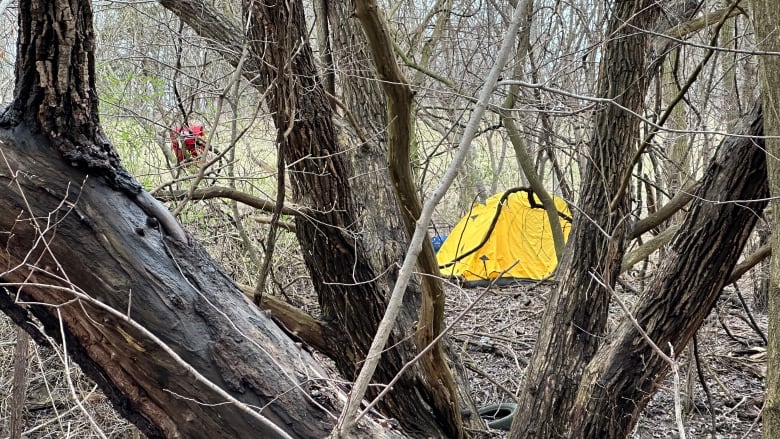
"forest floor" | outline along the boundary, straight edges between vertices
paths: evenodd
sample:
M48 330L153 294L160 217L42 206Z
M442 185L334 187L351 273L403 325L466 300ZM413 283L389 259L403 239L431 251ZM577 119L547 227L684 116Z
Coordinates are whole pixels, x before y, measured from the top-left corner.
M747 324L749 320L733 289L728 287L715 310L698 333L698 359L711 396L710 404L697 375L693 375L692 409L686 412L682 419L688 438L760 438L761 426L759 416L764 394L765 356L760 335ZM527 284L492 289L480 298L482 288L464 289L453 286L448 287L450 322L469 305L474 305L453 327L451 336L470 371L474 397L479 405L512 401L510 394L517 394L526 364L529 360L550 287ZM71 364L71 386L63 372L63 360L54 350L31 345L28 372L28 387L25 415L26 438L83 438L100 437L93 425L99 426L105 436L111 438L139 438L137 430L117 415L100 392ZM674 413L673 384L668 378L644 413L632 437L638 439L679 438ZM17 331L5 316L0 316L0 438L7 437L13 372L12 359ZM683 395L687 395L690 352L686 352L679 361ZM505 437L505 432L493 430L479 436L494 439ZM766 316L752 313L760 329L766 331ZM615 307L611 324L616 323L622 312ZM84 411L74 402L73 389L79 395ZM712 411L715 415L716 433L712 435ZM623 300L630 301L636 297L626 293Z
M711 398L710 402L699 378L691 350L684 353L678 360L681 387L679 394L682 400L691 394L690 409L683 412L682 419L687 438L761 438L760 412L764 396L764 378L766 370L765 350L761 335L750 327L750 320L733 288L728 287L722 296L715 311L709 316L697 334L698 362ZM478 406L512 401L511 394L518 393L525 367L530 359L550 287L527 284L497 288L479 297L484 288L469 289L449 288L448 295L453 306L449 314L451 320L466 307L473 304L473 308L453 327L453 337L471 373L471 386ZM674 385L671 378L667 378L644 412L631 438L635 439L680 438L674 412ZM752 312L752 317L761 331L766 334L766 316ZM610 325L615 326L623 312L616 306L611 311ZM504 438L505 432L492 430L488 438ZM629 293L621 296L627 303L637 297Z

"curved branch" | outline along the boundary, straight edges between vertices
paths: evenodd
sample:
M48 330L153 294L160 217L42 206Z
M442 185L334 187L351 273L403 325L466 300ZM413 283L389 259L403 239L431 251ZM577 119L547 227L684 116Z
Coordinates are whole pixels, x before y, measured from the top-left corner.
M726 285L736 282L739 278L756 265L772 254L771 244L765 244L744 259L740 264L736 265L732 271L731 275L727 281Z
M192 200L203 200L217 198L223 198L235 200L249 206L269 213L273 213L276 203L270 200L257 197L241 191L227 187L215 186L194 190L192 196ZM301 206L288 204L282 207L281 213L285 215L296 216L306 216L314 214L312 210ZM188 192L183 190L167 192L161 191L154 196L159 200L165 202L174 201L186 197Z
M663 31L663 37L658 38L670 37L674 39L683 39L687 37L691 34L721 21L745 13L741 8L726 7L719 10L703 14L701 17L683 22Z
M395 58L389 27L375 0L355 1L355 13L365 32L377 73L382 80L382 86L387 100L388 122L388 152L387 157L389 172L394 191L400 207L402 218L408 234L412 236L422 211L422 206L418 196L411 170L410 150L413 140L413 93ZM417 261L419 269L424 275L422 279L422 299L420 307L418 330L415 338L417 349L421 352L438 337L444 326L445 294L440 280L437 260L430 241L425 241ZM432 383L438 383L437 392L432 395L436 412L447 417L442 423L450 428L448 434L458 438L463 435L457 388L442 346L438 343L421 358L421 363Z
M630 235L630 239L634 239L651 230L660 225L681 209L687 205L693 197L693 194L698 190L701 185L701 179L688 187L680 191L668 202L664 206L657 210L655 214L646 217L640 220L635 223Z
M636 264L646 258L656 250L667 244L673 238L675 233L679 230L680 225L675 225L668 228L630 253L624 255L620 269L621 273L627 271Z

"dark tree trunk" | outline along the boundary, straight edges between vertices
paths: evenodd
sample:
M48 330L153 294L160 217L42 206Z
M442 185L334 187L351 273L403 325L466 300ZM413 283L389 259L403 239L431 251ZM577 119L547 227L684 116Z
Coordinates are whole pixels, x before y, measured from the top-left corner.
M37 317L53 340L62 341L58 321L62 320L68 353L103 390L120 413L134 423L149 437L212 437L210 431L241 438L260 430L271 437L277 434L232 404L201 405L225 400L186 370L185 363L244 403L266 408L261 413L295 437L320 437L328 432L331 425L326 413L311 402L304 391L284 392L301 384L308 391L310 384L301 381L298 358L311 369L317 366L265 316L257 311L197 244L183 246L163 236L131 198L107 186L94 173L89 176L63 161L43 136L31 136L24 123L13 130L0 131L0 149L4 154L0 183L6 188L0 200L0 230L13 234L0 233L0 276L9 289L0 293L0 307L39 342L45 341L30 320L30 313ZM176 352L178 359L138 328L142 326Z
M140 192L140 186L122 167L118 156L103 134L99 124L97 96L94 92L95 86L94 35L92 25L92 12L90 3L73 0L60 0L48 2L31 0L20 0L18 9L27 13L19 13L19 36L17 48L16 78L14 96L16 97L4 119L12 123L24 122L26 126L49 137L64 159L104 177L113 186L132 193ZM69 25L60 27L64 21Z
M364 244L365 256L377 272L383 272L403 260L408 240L405 228L390 180L387 167L387 105L380 82L376 80L376 70L370 65L371 56L361 27L354 15L353 1L328 1L328 17L331 23L335 60L339 81L340 97L346 108L344 118L355 123L355 127L348 126L358 134L351 136L353 153L349 155L354 173L353 186L360 189L353 194L355 208L361 223L361 240ZM419 282L410 286L411 292L405 298L413 302L405 308L414 311L410 317L415 318L419 304ZM385 289L392 289L392 279L387 275L380 280L386 284Z
M662 351L671 356L670 345L676 357L682 352L715 304L723 288L727 283L756 222L765 206L768 193L765 151L762 138L732 137L725 140L716 158L710 166L679 231L668 248L665 259L632 312L639 325ZM623 438L628 436L643 409L670 369L669 363L663 360L644 339L634 323L625 318L609 343L603 346L591 361L582 379L568 429L578 437ZM763 136L762 119L758 104L747 120L748 128L742 133L748 136Z
M406 106L407 115L390 114L386 94L382 84L393 81L379 74L370 62L372 55L364 29L355 15L354 1L329 1L327 11L333 33L333 44L342 100L346 108L344 117L355 125L349 127L359 134L351 138L356 142L351 155L354 171L353 186L362 189L353 193L356 210L361 222L361 239L366 252L365 256L377 273L386 273L403 260L409 238L421 208L410 167L408 150L388 152L388 136L395 127L388 128L388 120L398 121L411 116L411 99ZM449 421L441 418L440 422L454 425L464 423L467 428L479 428L484 425L478 416L465 416L460 420L456 410L469 414L476 413L464 369L457 358L452 358L451 368L441 362L447 349L447 342L441 342L441 350L433 350L433 355L422 360L422 365L428 370L413 369L410 374L433 377L434 382L438 381L450 384L434 389L448 407L438 409L442 413L449 413ZM423 294L439 296L443 306L443 288L440 280L427 275L423 280L412 279L404 296L404 306L396 322L398 328L406 331L408 337L417 339L417 350L423 349L442 328L442 315L434 312L432 301L421 301ZM432 247L419 257L430 262L421 270L430 274L438 274L438 268ZM388 297L393 287L393 276L382 276L376 280ZM419 326L416 322L426 322L427 332L413 330ZM387 53L389 64L395 63L393 55ZM405 210L410 212L405 221L401 212ZM405 187L390 183L403 180ZM451 374L455 379L438 377ZM415 385L412 380L400 385ZM401 156L391 163L393 155ZM398 169L407 171L399 175ZM406 204L402 204L397 200L405 200ZM456 428L450 434L456 434Z
M599 276L608 287L614 285L621 266L629 207L627 195L620 196L614 210L610 206L611 200L617 196L622 176L628 171L628 163L639 134L639 119L624 109L640 112L648 84L646 49L649 38L640 30L652 28L660 7L652 0L617 0L613 7L599 76L599 97L612 99L620 106L607 104L596 116L596 127L587 151L587 165L581 185L580 213L576 215L566 252L556 275L560 282L550 299L521 393L519 411L533 416L516 416L509 437L520 439L561 437L574 400L582 371L595 353L604 334L611 292L594 281L593 276Z
M334 392L325 381L308 379L323 374L309 354L300 350L269 318L252 306L198 244L190 240L163 206L154 201L122 167L115 150L102 134L97 117L97 97L95 93L91 7L88 1L20 1L20 25L14 102L0 123L0 183L3 187L0 207L0 308L42 344L47 340L32 321L34 315L50 337L66 344L68 352L98 384L122 415L133 421L148 437L285 437L313 438L328 435L333 419L329 411L337 410ZM363 432L368 436L386 434L374 424ZM319 394L316 402L309 393Z
M367 352L386 307L387 294L394 271L389 259L394 253L368 258L359 226L361 222L349 178L352 174L347 159L338 142L332 120L333 111L315 67L313 54L306 41L307 32L301 1L244 2L247 15L252 17L249 28L253 43L253 52L261 57L261 84L270 86L267 103L273 114L278 133L280 158L291 164L289 168L293 201L309 208L312 213L305 219L297 218L296 233L318 297L327 341L332 344L329 350L339 370L349 379L354 379ZM428 378L427 371L415 364L401 379L378 406L384 413L397 418L408 435L442 437L457 435L458 427L451 415L456 406L439 404L441 380ZM395 330L375 375L377 383L387 383L418 351L412 339L415 308L408 306L404 326ZM376 245L378 224L368 230L371 245ZM391 208L396 203L382 191L377 191L380 197L374 203L386 200ZM376 264L385 264L379 271ZM392 245L404 245L403 240ZM407 305L416 303L413 297ZM371 394L379 393L375 387ZM389 270L389 277L382 276Z

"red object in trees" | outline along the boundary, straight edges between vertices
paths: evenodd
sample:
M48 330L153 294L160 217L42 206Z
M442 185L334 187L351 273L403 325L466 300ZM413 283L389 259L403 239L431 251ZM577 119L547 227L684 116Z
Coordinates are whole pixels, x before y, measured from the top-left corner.
M202 125L192 125L174 128L170 135L172 149L179 163L192 158L196 158L205 151L205 142L198 142L198 138L204 137L205 133ZM179 142L179 138L183 139L184 147L183 149Z

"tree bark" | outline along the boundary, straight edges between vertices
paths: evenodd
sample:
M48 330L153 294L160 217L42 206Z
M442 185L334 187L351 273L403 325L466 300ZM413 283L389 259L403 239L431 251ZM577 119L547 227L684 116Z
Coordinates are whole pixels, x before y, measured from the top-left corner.
M186 369L186 365L248 405L265 407L261 413L295 437L321 436L329 431L329 417L306 395L311 385L299 373L301 365L318 371L316 363L289 340L266 316L257 312L198 244L183 245L164 237L145 212L124 194L106 186L97 175L87 175L63 162L44 137L31 135L22 123L12 131L3 130L0 139L4 158L0 181L7 188L0 200L0 230L13 232L0 235L2 282L14 287L12 292L0 294L0 307L40 342L42 338L35 325L25 324L31 313L42 322L49 336L61 341L58 319L62 319L68 352L100 386L120 413L138 426L148 437L209 437L214 430L239 437L258 431L271 435L279 434L224 399ZM178 359L139 328L145 328L176 352Z
M393 270L403 259L420 204L410 167L408 144L405 152L388 148L388 135L399 127L388 124L388 120L397 120L396 116L389 113L386 94L382 86L386 81L368 61L372 56L367 36L355 13L353 1L332 2L328 3L328 15L333 33L333 42L342 100L360 140L352 149L353 185L362 189L353 193L366 258L378 274ZM425 360L428 371L415 367L407 373L422 376L424 381L438 382L440 378L429 378L438 374L452 374L455 381L447 380L448 385L435 388L438 400L445 401L449 398L446 393L456 394L454 404L444 407L449 414L449 422L442 416L438 417L441 423L464 424L466 428L478 428L484 425L476 413L476 408L471 397L465 369L457 358L450 354L451 373L446 364L437 363L447 357L438 348L436 361ZM438 296L441 306L444 299L441 282L427 275L422 281L415 279L410 283L404 298L404 305L395 325L405 332L405 337L415 337L415 329L423 322L430 321L430 332L440 332L442 323L430 315L430 302L422 300L423 294ZM393 276L381 275L377 279L377 284L389 298L394 281ZM439 273L432 249L428 256L432 262L422 271ZM417 349L423 349L431 341L430 333L420 338L418 330ZM387 183L391 181L402 181L408 183L397 196L398 185ZM421 309L429 309L428 317L421 316ZM416 211L407 207L401 200L417 207ZM399 385L417 385L412 381L406 380ZM440 344L445 351L448 347L446 340ZM461 418L453 410L468 414ZM405 219L401 212L412 210ZM389 49L390 60L396 59ZM407 110L412 111L410 100ZM410 134L406 142L413 141Z
M333 344L329 351L339 353L333 358L339 371L352 380L367 352L386 306L386 292L376 280L380 276L367 258L357 226L360 222L353 203L354 197L349 179L352 174L338 141L332 120L333 111L319 78L311 49L306 42L308 33L300 0L244 3L247 16L252 16L249 27L254 54L263 58L260 64L260 84L269 87L267 104L274 116L281 158L291 165L289 169L293 201L309 208L312 213L306 218L296 218L296 233L318 297L327 341ZM414 436L452 436L460 426L452 415L457 405L443 405L439 402L443 381L438 377L430 377L430 370L416 367L403 375L401 380L378 406L384 413L398 418L405 431ZM376 376L377 383L388 383L401 367L416 355L418 347L407 337L414 329L408 326L395 331Z
M567 249L561 262L557 277L561 281L550 298L520 396L518 412L535 415L515 417L509 437L518 439L564 437L570 409L574 402L581 373L598 348L607 320L610 291L592 280L594 274L602 278L607 286L614 285L620 270L625 238L627 234L625 218L630 214L627 196L621 197L614 211L610 209L610 201L616 196L623 173L628 172L628 158L639 135L639 120L622 108L639 112L648 86L646 51L649 38L640 30L652 28L659 11L657 2L645 0L618 0L613 5L599 77L599 96L611 99L622 107L607 105L597 114L595 130L588 148L589 157L581 185L580 213L575 217Z
M140 191L140 186L122 167L118 156L105 137L99 124L97 96L94 92L95 86L94 33L92 27L92 13L90 3L71 0L60 0L53 2L22 0L19 5L20 11L30 11L19 15L19 34L15 72L16 79L14 93L15 99L4 119L13 124L22 122L32 129L49 137L64 159L104 177L112 186L134 194ZM70 24L57 30L62 21Z
M0 180L4 188L0 201L0 307L40 343L48 343L46 335L65 344L69 354L97 382L121 414L136 424L149 437L213 437L215 433L233 437L323 437L330 431L337 390L330 388L323 376L316 362L296 345L264 314L256 310L198 244L189 240L173 217L124 170L112 145L103 137L97 117L91 7L89 1L53 1L22 0L19 38L14 102L0 124ZM375 423L364 434L388 434ZM33 315L41 322L45 335L31 321Z
M361 224L361 236L366 252L365 256L378 273L396 265L403 258L408 240L407 234L390 180L387 159L388 150L387 139L387 104L381 85L376 79L376 71L370 63L371 56L363 30L354 15L353 1L328 1L328 18L331 24L334 51L340 96L348 116L356 125L351 127L356 135L344 136L353 152L349 155L354 173L353 186L361 189L353 191L353 199ZM419 281L410 288L418 290L410 299L415 304L419 305ZM392 279L383 276L381 281L388 283L387 290L392 288ZM418 306L413 306L412 318L416 319Z
M682 352L714 305L727 282L766 203L768 193L763 140L746 137L730 137L724 141L716 158L707 170L701 187L654 278L636 305L633 313L638 323L658 348L671 356L670 346L675 356ZM603 346L591 361L581 381L567 431L583 437L623 438L628 436L642 411L671 367L645 340L634 323L625 318L609 343ZM763 126L760 109L757 104L747 121L749 126L742 134L749 136L763 136Z
M760 56L759 73L765 122L766 148L768 158L767 167L769 178L769 192L772 199L770 203L772 213L770 242L773 254L780 255L780 200L780 167L777 162L777 158L780 153L780 141L776 136L780 135L780 89L780 60L774 55ZM767 392L762 418L763 423L762 432L764 438L772 438L780 435L780 257L772 257L770 263L768 302L768 333L766 386ZM780 51L780 38L778 22L780 18L780 9L777 3L767 0L752 0L751 4L757 45L760 50L770 52Z
M413 142L413 92L396 61L389 27L378 4L372 0L355 0L355 14L362 25L377 73L382 85L387 103L388 145L387 162L392 186L408 236L412 236L422 211L422 207L411 168L411 149ZM439 275L438 263L430 240L425 239L416 263L423 274L419 317L414 336L418 351L422 351L440 335L444 325L445 294ZM462 424L458 390L447 360L443 344L435 343L419 360L428 378L439 385L433 387L431 403L447 435L452 438L465 436Z

